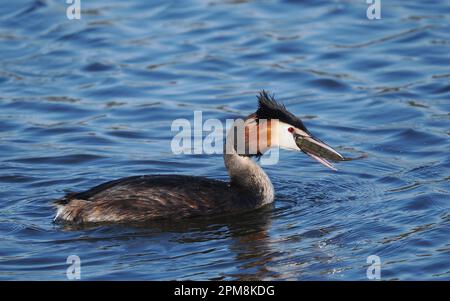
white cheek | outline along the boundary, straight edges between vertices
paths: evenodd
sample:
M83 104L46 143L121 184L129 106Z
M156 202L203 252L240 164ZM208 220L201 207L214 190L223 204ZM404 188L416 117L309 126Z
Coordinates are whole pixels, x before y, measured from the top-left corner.
M279 131L278 135L279 139L279 145L281 148L293 150L299 150L298 146L297 146L293 137L293 134L289 132L290 125L280 122L278 130Z

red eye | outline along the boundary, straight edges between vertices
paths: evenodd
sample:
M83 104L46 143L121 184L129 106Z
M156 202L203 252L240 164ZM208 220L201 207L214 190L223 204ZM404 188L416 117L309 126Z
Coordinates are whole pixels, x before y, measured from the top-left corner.
M294 132L294 128L293 127L289 127L288 130L291 134L292 133Z

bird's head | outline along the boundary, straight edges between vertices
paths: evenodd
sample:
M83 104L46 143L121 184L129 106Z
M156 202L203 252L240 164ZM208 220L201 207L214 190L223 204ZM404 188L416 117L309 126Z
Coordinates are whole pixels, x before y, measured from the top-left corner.
M244 121L245 129L245 148L244 152L237 152L242 155L261 155L274 146L293 151L301 151L327 167L336 170L329 161L340 161L344 160L343 156L331 147L311 134L299 118L287 110L283 104L277 102L273 97L263 90L258 96L258 108L256 112L248 116ZM253 146L256 151L252 152L248 150Z

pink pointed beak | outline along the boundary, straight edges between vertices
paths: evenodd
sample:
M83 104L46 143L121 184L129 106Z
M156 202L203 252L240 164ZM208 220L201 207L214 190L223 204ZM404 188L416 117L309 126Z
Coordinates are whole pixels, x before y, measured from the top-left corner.
M344 157L331 147L326 144L318 139L311 136L303 136L295 133L294 137L297 145L300 149L302 151L325 166L333 170L338 170L327 160L336 161L343 161Z

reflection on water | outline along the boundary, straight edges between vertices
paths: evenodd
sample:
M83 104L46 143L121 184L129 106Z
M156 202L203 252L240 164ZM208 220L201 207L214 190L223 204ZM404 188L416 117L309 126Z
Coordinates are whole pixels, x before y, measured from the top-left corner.
M53 0L21 0L2 4L0 8L0 253L0 279L66 279L66 257L74 253L82 259L82 279L154 279L295 280L366 279L367 256L378 255L382 262L382 279L450 279L449 155L450 25L448 18L450 6L442 2L413 3L402 1L382 2L382 20L367 21L365 1L191 1L182 6L170 1L107 1L84 1L81 21L68 21L64 4ZM257 90L270 90L302 119L311 131L349 158L356 158L338 164L338 172L329 171L302 155L282 151L280 163L266 168L276 190L276 204L256 211L233 216L141 225L103 225L96 227L66 227L52 224L55 211L50 202L71 190L83 190L105 181L132 175L163 173L192 174L220 179L228 178L220 156L174 156L170 149L172 120L179 118L193 119L193 110L203 110L203 118L227 119L245 115L255 110Z

